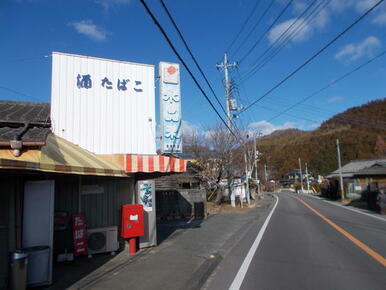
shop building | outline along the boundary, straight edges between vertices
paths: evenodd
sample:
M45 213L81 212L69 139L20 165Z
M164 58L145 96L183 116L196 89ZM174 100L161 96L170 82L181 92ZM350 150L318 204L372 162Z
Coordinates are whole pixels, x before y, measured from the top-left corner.
M74 215L83 214L89 237L94 233L95 242L88 240L88 253L112 252L124 248L124 240L120 239L121 208L123 204L143 203L145 210L145 236L140 238L140 247L156 246L155 187L153 178L186 171L186 161L169 156L156 155L154 66L59 53L53 53L51 104L20 102L0 102L2 117L0 121L0 185L2 189L1 199L0 232L1 241L0 258L0 288L8 286L8 252L34 246L47 246L47 280L41 281L40 285L52 283L52 262L67 253L74 254L77 250L74 245L72 222ZM177 140L178 135L168 126L166 138Z

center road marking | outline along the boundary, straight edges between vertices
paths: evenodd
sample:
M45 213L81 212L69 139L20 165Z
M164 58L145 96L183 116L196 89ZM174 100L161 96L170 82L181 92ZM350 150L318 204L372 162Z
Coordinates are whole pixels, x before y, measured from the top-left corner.
M295 197L291 196L301 202L304 205L317 215L343 235L360 248L380 263L385 267L386 267L386 259L381 255L376 252L370 248L362 242L356 238L339 226L326 217L307 203L301 199L297 197Z
M260 243L264 233L267 227L272 215L276 208L279 200L279 197L275 195L272 195L276 198L276 202L270 213L266 219L256 238L243 262L232 283L230 287L229 286L229 290L236 290L240 289L241 285L248 270L249 266L256 251Z

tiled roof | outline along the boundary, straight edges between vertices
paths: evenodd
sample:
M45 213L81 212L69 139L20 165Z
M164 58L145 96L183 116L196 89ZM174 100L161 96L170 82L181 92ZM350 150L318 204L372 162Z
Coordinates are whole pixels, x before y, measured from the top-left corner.
M381 175L382 175L386 176L386 162L376 162L374 165L368 168L363 169L357 172L355 175L362 176Z
M361 160L352 161L342 167L342 173L343 177L351 177L355 174L361 170L372 166L377 163L381 163L386 162L386 158L381 158L377 159ZM327 177L330 177L339 176L339 170L337 169L328 175Z
M50 103L44 103L22 102L16 101L0 101L0 142L6 143L14 139L19 133L23 132L25 124L29 122L29 125L25 132L21 136L21 141L26 142L44 142L50 130Z
M0 101L0 123L22 123L26 122L35 123L45 123L50 122L50 104L48 103L20 102L22 101Z

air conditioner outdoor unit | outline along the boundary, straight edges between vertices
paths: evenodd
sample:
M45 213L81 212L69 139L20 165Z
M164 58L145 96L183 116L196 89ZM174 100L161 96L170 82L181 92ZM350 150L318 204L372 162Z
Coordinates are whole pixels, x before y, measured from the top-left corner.
M113 252L117 251L119 247L118 238L118 234L117 227L114 226L112 227L96 228L87 230L88 236L87 235L88 254L92 255L93 254L109 252Z

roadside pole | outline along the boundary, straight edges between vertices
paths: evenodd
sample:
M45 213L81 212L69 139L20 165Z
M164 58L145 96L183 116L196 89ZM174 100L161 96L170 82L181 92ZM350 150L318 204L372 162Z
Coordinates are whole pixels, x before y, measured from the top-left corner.
M216 65L217 68L223 68L224 70L224 82L225 92L226 102L227 124L228 128L231 128L231 110L230 105L231 91L231 87L229 79L228 67L236 67L238 63L229 63L227 58L227 54L225 52L224 57L224 59L223 63L219 64ZM232 193L232 190L230 176L232 160L232 149L230 149L230 152L229 163L227 167L227 172L228 188L229 194L231 197ZM233 203L232 206L234 206Z
M302 194L304 190L303 185L303 180L302 169L301 164L301 160L299 157L299 162L300 176L301 188L301 192Z
M248 166L247 153L245 150L244 154L245 168L246 184L246 196L248 205L250 205L250 201L249 184L249 173Z
M256 136L254 136L254 160L255 176L255 181L257 185L257 193L259 197L260 195L260 181L258 181L258 177L257 173L258 169L257 166L258 156L258 152L256 148ZM256 196L255 197L256 199Z
M338 160L339 178L340 183L341 199L343 202L344 198L344 192L343 179L342 174L341 161L340 148L339 139L336 139L337 155Z
M308 170L308 166L306 162L305 164L306 175L307 187L307 192L308 194L310 190L309 183Z

